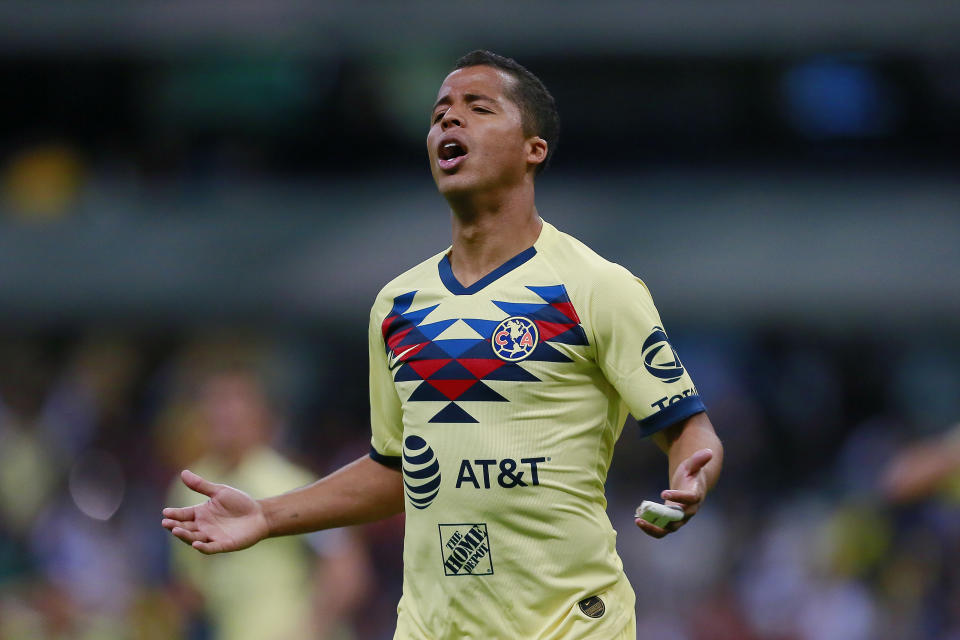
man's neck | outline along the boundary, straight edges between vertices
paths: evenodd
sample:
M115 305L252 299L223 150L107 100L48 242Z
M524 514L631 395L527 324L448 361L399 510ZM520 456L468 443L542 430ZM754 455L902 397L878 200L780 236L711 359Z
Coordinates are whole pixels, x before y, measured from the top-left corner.
M448 200L451 207L453 240L449 257L453 273L459 283L467 288L511 258L532 246L539 236L542 226L534 201L534 194L532 183L528 188L512 189L505 193L487 194Z

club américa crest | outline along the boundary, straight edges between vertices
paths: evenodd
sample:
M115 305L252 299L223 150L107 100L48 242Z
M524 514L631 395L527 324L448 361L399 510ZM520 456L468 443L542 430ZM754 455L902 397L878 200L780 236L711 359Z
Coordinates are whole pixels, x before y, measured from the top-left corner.
M513 362L524 360L533 352L539 341L539 334L536 324L529 318L522 316L511 316L499 323L491 336L491 346L496 356L504 361Z

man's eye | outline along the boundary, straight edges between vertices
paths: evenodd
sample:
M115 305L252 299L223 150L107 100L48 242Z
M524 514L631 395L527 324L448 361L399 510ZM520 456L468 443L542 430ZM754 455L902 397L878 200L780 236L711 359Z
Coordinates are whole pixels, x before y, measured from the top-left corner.
M439 122L442 117L444 113L445 112L437 112L433 117L432 122L435 123Z
M492 111L484 107L479 107L479 106L473 108L474 111L480 113L492 113Z

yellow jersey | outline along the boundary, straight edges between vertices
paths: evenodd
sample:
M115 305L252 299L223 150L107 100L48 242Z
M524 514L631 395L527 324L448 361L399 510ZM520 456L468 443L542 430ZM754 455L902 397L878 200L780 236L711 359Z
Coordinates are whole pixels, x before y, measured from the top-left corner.
M402 471L406 500L403 595L398 606L397 640L634 638L634 597L615 549L615 532L605 512L604 486L614 447L629 411L637 418L644 436L705 410L698 393L671 344L646 286L624 268L604 259L573 238L545 222L535 244L468 288L457 282L444 251L394 279L380 292L372 309L369 334L372 458Z

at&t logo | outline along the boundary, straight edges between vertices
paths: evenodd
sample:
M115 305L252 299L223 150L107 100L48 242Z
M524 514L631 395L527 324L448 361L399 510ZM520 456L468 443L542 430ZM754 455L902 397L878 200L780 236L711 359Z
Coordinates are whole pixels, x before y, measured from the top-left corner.
M429 447L424 439L416 435L410 435L405 438L403 448L402 470L404 478L405 492L412 505L418 509L425 509L431 504L438 494L441 481L441 476L438 462L433 450Z
M504 320L496 327L491 338L491 345L496 356L501 359L510 362L520 361L531 355L539 340L538 330L534 322L528 318L521 316L513 316Z

